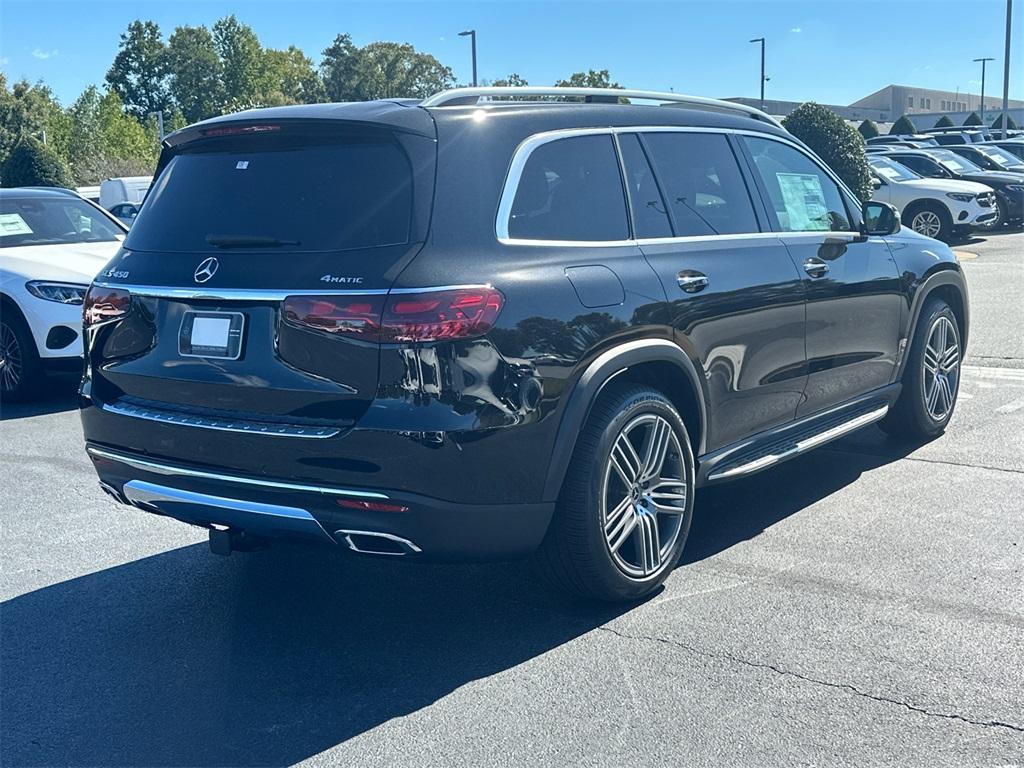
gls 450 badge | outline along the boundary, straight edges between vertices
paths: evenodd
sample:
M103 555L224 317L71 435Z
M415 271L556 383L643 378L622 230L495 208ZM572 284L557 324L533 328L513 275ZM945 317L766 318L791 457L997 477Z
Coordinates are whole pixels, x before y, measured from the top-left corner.
M364 277L357 277L335 276L328 274L326 274L320 278L320 282L332 283L355 284L362 284Z

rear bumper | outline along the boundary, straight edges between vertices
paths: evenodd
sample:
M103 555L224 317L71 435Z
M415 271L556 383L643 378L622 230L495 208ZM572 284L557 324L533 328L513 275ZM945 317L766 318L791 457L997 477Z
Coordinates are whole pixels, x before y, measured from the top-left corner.
M91 443L86 446L104 489L113 497L136 508L208 528L222 528L263 539L300 539L370 553L405 556L442 561L493 560L521 558L537 548L545 533L555 506L551 503L521 504L457 504L399 491L312 485L258 476L229 474L211 468L164 462ZM379 511L341 507L338 502L383 502L405 511Z

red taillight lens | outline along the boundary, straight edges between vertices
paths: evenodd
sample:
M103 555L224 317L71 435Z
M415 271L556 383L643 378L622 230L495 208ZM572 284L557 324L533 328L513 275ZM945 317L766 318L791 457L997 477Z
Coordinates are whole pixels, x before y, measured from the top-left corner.
M287 296L283 306L285 322L327 332L343 334L368 341L391 343L438 341L471 338L485 334L493 325L505 301L500 292L492 288L458 289L407 294L348 296Z
M90 285L83 302L83 323L85 327L94 326L118 319L126 315L131 307L131 293L126 290Z

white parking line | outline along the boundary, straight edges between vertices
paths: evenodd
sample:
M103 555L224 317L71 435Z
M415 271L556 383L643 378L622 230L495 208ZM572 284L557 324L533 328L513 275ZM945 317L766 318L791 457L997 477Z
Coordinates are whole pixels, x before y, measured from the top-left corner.
M965 375L974 378L983 378L1010 381L1017 381L1024 382L1024 370L1018 369L964 365L961 369Z

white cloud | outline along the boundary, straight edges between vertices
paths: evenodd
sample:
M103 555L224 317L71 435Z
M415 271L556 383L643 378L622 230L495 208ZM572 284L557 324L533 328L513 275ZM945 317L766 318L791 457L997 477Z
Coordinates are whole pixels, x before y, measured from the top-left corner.
M56 57L59 53L58 49L46 50L35 48L30 54L35 58L41 60L45 60Z
M802 28L798 26L796 27L791 28L790 32L793 33L800 33L802 32Z

